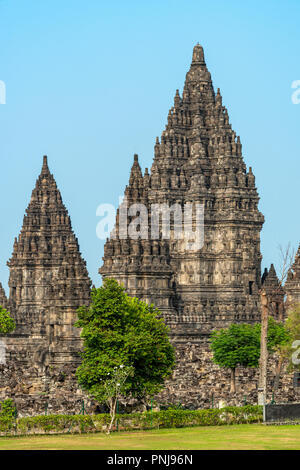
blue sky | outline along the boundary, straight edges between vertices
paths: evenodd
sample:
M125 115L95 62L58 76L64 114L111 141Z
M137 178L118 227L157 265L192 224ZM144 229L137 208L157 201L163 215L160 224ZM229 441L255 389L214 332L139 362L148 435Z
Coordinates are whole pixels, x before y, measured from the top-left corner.
M299 53L300 47L299 20L300 0L247 1L155 0L148 1L54 0L0 0L0 79L6 83L6 105L0 105L1 222L0 241L0 280L7 288L8 270L6 263L11 255L14 237L18 235L30 196L42 164L42 156L46 154L68 210L93 282L99 286L101 277L97 273L103 254L103 242L96 237L96 207L102 203L116 204L127 183L134 152L138 153L142 167L151 167L155 137L162 132L176 89L182 90L186 73L190 65L193 46L199 41L203 46L215 88L220 87L234 129L241 137L245 162L253 168L261 200L260 207L266 220L262 233L263 268L273 262L279 266L278 244L285 246L290 242L296 248L300 240L299 196L300 152L299 124L300 120L300 106L292 103L292 82L300 79Z

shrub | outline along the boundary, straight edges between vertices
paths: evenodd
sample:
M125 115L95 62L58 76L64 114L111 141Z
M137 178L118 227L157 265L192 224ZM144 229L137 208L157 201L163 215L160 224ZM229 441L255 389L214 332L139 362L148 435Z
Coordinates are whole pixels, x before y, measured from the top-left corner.
M0 418L5 418L12 419L16 417L16 407L12 399L7 399L2 402L0 402L1 411L0 412Z
M120 414L117 415L117 428L124 431L140 429L165 428L177 428L191 426L210 426L260 422L263 418L261 406L248 405L241 407L227 407L220 409L212 409L190 410L170 409L156 412L146 411L142 413ZM70 433L105 432L110 422L110 415L106 413L95 415L49 415L20 418L16 420L5 417L0 418L0 430L1 434L33 434Z
M13 429L15 429L14 426L14 422L12 419L5 417L0 417L0 433L5 435L6 434L10 434Z

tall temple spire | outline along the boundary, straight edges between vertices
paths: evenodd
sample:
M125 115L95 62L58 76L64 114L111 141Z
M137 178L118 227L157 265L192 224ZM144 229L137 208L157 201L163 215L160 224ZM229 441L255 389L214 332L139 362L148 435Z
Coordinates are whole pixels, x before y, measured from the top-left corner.
M204 247L196 253L189 252L175 239L165 240L161 233L159 239L140 240L134 244L131 240L109 240L100 272L104 277L112 275L126 286L129 293L152 302L163 311L165 319L176 328L185 321L185 332L196 327L202 331L216 325L231 321L259 321L259 311L258 307L261 276L260 231L265 219L258 209L259 198L255 185L255 179L251 167L248 173L242 157L242 149L240 141L230 124L227 110L223 104L220 90L215 94L211 77L206 65L202 46L198 43L193 50L191 66L186 75L182 98L176 90L174 102L167 115L167 125L154 146L154 158L150 174L144 180L142 189L140 168L136 159L131 171L130 183L125 192L132 196L131 201L146 203L150 215L152 203L179 204L184 208L186 204L202 203L205 208Z
M76 309L81 305L89 303L90 288L91 282L88 275L85 262L81 256L77 239L74 234L68 212L62 201L61 195L54 178L49 169L46 156L44 156L42 169L32 193L30 202L26 211L21 231L14 244L12 256L8 263L10 270L9 284L10 290L10 305L17 324L16 333L21 332L42 339L49 345L44 347L51 352L51 344L56 343L56 357L68 348L65 344L79 341L79 333L73 326L76 319Z

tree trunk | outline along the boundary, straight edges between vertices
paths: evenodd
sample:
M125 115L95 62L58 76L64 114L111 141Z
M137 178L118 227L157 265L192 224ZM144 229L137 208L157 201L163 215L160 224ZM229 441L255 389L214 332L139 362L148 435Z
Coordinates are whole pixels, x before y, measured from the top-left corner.
M266 400L267 392L267 360L268 356L267 345L268 319L268 301L267 296L264 290L261 293L261 303L262 307L261 322L261 338L260 351L259 372L258 395L258 404L261 405L265 404Z
M282 369L283 364L284 362L284 358L281 356L280 356L277 363L275 373L274 383L273 390L274 393L278 390L280 377Z
M230 393L236 393L236 379L235 374L236 370L237 369L233 368L231 370L231 380L230 389Z
M111 431L113 426L116 414L116 406L117 400L116 398L112 398L109 403L110 409L110 413L111 419L107 432L107 434L110 434Z
M279 315L278 320L281 322L285 321L284 320L284 307L283 303L280 303L279 308Z

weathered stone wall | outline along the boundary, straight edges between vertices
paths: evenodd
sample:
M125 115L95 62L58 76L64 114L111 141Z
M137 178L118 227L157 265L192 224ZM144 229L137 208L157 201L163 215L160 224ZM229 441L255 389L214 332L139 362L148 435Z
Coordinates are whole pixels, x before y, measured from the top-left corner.
M257 404L257 394L258 370L250 368L238 368L236 372L237 391L234 395L230 393L230 371L219 367L212 362L212 357L206 337L195 336L186 337L174 337L172 341L176 348L177 366L171 378L166 381L165 388L155 399L158 406L167 405L180 405L185 408L195 409L212 407L218 407L221 402L231 405ZM45 365L34 362L29 366L21 363L27 353L26 363L28 364L28 349L25 342L21 348L22 339L14 340L15 353L12 353L13 346L11 338L5 340L10 342L10 353L5 365L0 365L0 400L7 398L13 398L17 405L19 416L27 416L48 413L76 414L81 412L83 400L86 412L90 413L104 411L104 406L100 407L83 392L78 386L75 375L75 371L80 362L79 357L77 363L61 365ZM298 392L293 387L293 374L285 373L280 377L279 388L274 398L276 402L298 401ZM267 402L272 400L272 389L275 375L276 357L269 357L268 390ZM143 410L145 405L129 399L128 411L135 410Z
M76 366L69 364L59 367L40 368L35 364L29 367L24 368L12 361L8 361L5 365L0 365L0 401L10 397L15 401L19 416L30 416L48 413L49 414L79 414L82 410L83 400L85 411L89 413L95 411L95 406L86 394L79 389L75 376Z
M167 381L165 389L159 394L159 402L168 404L172 403L190 408L198 408L216 406L222 401L229 405L243 405L245 401L249 404L257 404L258 369L239 367L236 371L236 394L230 393L230 371L213 363L210 348L206 337L186 336L173 337L173 343L176 348L177 367L173 374L172 379ZM297 400L298 392L293 387L293 373L287 373L283 367L283 372L280 378L278 389L274 396L276 402L284 402ZM277 362L277 358L274 354L268 358L268 392L267 401L272 401L272 392Z
M11 335L0 338L5 349L5 353L0 362L0 401L11 397L16 403L19 416L29 416L39 414L50 413L61 413L72 414L80 412L83 399L86 411L90 412L94 409L91 400L79 389L75 375L76 369L80 363L80 357L72 353L73 361L69 361L69 354L66 355L66 361L58 363L54 360L59 354L60 358L62 354L52 353L48 343L43 339L17 335ZM55 345L59 348L59 343Z

